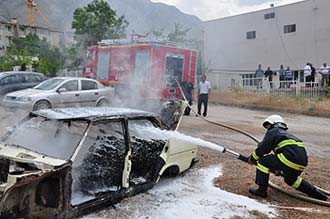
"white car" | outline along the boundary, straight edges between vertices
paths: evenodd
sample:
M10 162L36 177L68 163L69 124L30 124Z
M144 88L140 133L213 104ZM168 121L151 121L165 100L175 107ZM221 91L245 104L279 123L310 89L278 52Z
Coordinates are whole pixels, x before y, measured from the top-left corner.
M164 130L161 121L152 113L124 108L95 107L93 108L63 108L34 111L6 134L2 140L0 147L0 218L18 218L33 219L37 218L70 219L79 217L79 216L116 203L124 198L147 190L153 187L160 177L165 174L175 175L187 170L197 161L197 145L164 135L169 132Z
M95 80L86 78L56 77L47 80L32 88L13 92L6 95L3 100L3 105L6 107L23 107L34 110L62 107L87 106L104 106L109 104L114 93L114 89L111 87L107 87Z

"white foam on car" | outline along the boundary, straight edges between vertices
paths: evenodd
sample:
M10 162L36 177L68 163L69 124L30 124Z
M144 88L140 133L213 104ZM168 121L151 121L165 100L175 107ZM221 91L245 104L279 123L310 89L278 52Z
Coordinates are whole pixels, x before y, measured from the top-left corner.
M249 218L254 218L253 210L262 214L264 218L277 218L276 210L267 203L260 203L253 199L221 190L213 185L214 178L222 174L220 166L213 166L205 168L190 170L182 177L163 179L152 189L145 193L139 194L133 197L128 198L117 204L115 209L111 208L83 217L83 219L94 219L115 218L119 219L130 218L166 219L181 218L208 219L220 218L227 219L236 217Z

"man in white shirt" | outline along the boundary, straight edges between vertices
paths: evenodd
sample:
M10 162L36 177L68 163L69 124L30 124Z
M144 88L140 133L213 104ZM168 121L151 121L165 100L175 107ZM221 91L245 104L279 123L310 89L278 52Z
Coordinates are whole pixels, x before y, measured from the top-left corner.
M209 81L206 80L206 76L205 73L202 77L202 81L200 81L198 89L198 114L201 115L201 109L202 103L204 106L204 110L203 114L204 118L207 114L208 97L210 93L211 89L211 85Z
M305 67L304 68L304 72L305 82L309 84L309 86L310 86L309 82L310 83L312 80L311 72L312 70L310 66L310 63L307 63Z
M324 83L329 83L329 77L328 79L329 73L329 66L327 66L327 63L324 63L323 66L320 67L319 72L320 73L322 77L321 82L321 87L322 87L326 84Z

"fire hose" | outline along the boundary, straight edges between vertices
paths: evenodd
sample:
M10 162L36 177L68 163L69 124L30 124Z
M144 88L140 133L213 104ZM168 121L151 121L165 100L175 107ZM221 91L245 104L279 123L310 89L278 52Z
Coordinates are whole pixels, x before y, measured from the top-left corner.
M299 200L300 200L324 206L330 207L330 201L325 201L316 199L300 194L293 192L288 191L275 184L270 181L269 182L269 186L274 189L277 190L282 193L290 196ZM211 124L225 128L242 134L248 137L257 143L261 143L260 142L256 137L249 133L245 131L239 129L219 122L215 122L207 119L198 114L192 107L188 104L188 106L193 113L199 118L200 118L206 122ZM224 147L223 152L237 159L247 163L248 161L248 157L247 157ZM179 87L181 93L185 101L188 102L185 96L180 83L176 80L177 83ZM314 186L328 196L330 196L330 191Z

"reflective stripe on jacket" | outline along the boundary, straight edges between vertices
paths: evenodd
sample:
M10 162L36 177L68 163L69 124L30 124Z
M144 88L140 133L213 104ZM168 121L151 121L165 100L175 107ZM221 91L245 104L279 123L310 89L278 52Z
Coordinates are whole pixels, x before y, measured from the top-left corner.
M290 134L285 130L279 127L275 127L270 129L269 129L265 135L264 139L259 143L257 148L251 155L251 159L257 161L261 157L266 154L270 153L273 150L277 157L282 163L291 168L302 172L307 165L308 159L306 151L304 147L304 143L298 138Z

